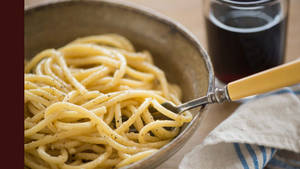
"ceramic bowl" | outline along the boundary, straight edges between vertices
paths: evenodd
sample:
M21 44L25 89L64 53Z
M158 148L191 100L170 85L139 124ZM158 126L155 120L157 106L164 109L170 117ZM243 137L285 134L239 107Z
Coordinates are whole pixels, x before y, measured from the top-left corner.
M90 0L80 1L63 0L65 1L43 3L35 6L26 7L24 13L24 35L25 59L29 59L43 49L60 47L77 38L90 35L110 33L117 33L122 35L129 39L133 43L137 50L147 49L153 54L155 64L165 71L168 81L178 84L183 91L183 101L185 101L205 95L213 90L213 71L210 60L206 53L193 35L186 29L178 23L169 18L149 9L125 2L98 1ZM163 147L156 153L149 157L127 166L123 168L132 169L136 169L140 168L147 169L154 168L169 158L183 146L199 126L206 112L206 107L192 111L194 119L189 123L183 126L179 135L168 144Z

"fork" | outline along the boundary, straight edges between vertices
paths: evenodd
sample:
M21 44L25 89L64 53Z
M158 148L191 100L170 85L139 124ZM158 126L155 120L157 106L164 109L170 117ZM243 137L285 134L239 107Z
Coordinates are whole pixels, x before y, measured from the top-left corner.
M210 92L205 96L186 102L177 106L171 103L167 102L160 104L167 109L175 113L179 113L201 106L208 104L236 101L243 98L250 96L264 93L287 86L293 85L299 83L300 83L300 59L295 60L295 61L278 66L246 77L229 83L223 89L215 88L214 92ZM149 110L152 113L156 111L154 107L150 107Z

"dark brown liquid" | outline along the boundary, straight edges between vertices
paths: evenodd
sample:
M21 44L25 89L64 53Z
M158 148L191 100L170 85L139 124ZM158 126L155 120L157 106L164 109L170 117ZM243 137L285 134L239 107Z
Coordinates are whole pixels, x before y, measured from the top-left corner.
M214 66L215 75L221 82L227 83L255 73L278 65L283 63L285 50L285 36L287 20L283 19L276 21L272 20L265 15L254 15L250 17L241 15L239 13L235 13L230 16L223 17L223 23L217 22L212 18L214 17L206 18L206 26L207 26L209 53Z

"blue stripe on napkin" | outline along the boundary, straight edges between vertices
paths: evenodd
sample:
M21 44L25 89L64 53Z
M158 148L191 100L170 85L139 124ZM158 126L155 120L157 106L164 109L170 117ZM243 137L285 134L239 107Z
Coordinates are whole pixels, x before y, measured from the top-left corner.
M271 148L270 160L271 158L272 160L272 158L274 154L276 149L275 148Z
M254 165L255 169L259 169L257 157L255 152L252 148L251 145L247 144L245 144L246 147L248 151L252 158Z
M240 146L245 145L246 148L249 153L249 154L252 159L254 168L253 169L261 169L259 166L258 154L262 153L263 159L262 163L263 163L262 167L265 167L267 164L267 160L268 160L267 156L269 156L269 160L272 159L275 154L277 150L278 149L273 148L269 148L262 146L257 146L259 150L254 151L256 150L252 147L257 145L244 144L234 143L233 144L234 148L239 159L244 169L251 169L253 168L250 168L245 157L246 157L243 153ZM266 150L270 150L268 154ZM252 166L251 164L250 166Z
M245 159L245 158L241 151L240 147L238 143L233 143L235 150L244 168L245 169L249 169L249 167L246 160Z
M266 151L264 146L258 146L263 156L263 166L262 164L263 168L266 164L267 156L266 155Z

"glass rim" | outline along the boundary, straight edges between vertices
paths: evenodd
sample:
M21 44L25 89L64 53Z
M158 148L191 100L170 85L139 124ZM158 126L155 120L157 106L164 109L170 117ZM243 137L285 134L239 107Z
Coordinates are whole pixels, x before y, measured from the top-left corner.
M240 6L249 7L260 5L266 4L277 1L278 0L248 0L244 1L234 0L217 0L217 1L231 5L236 5Z

